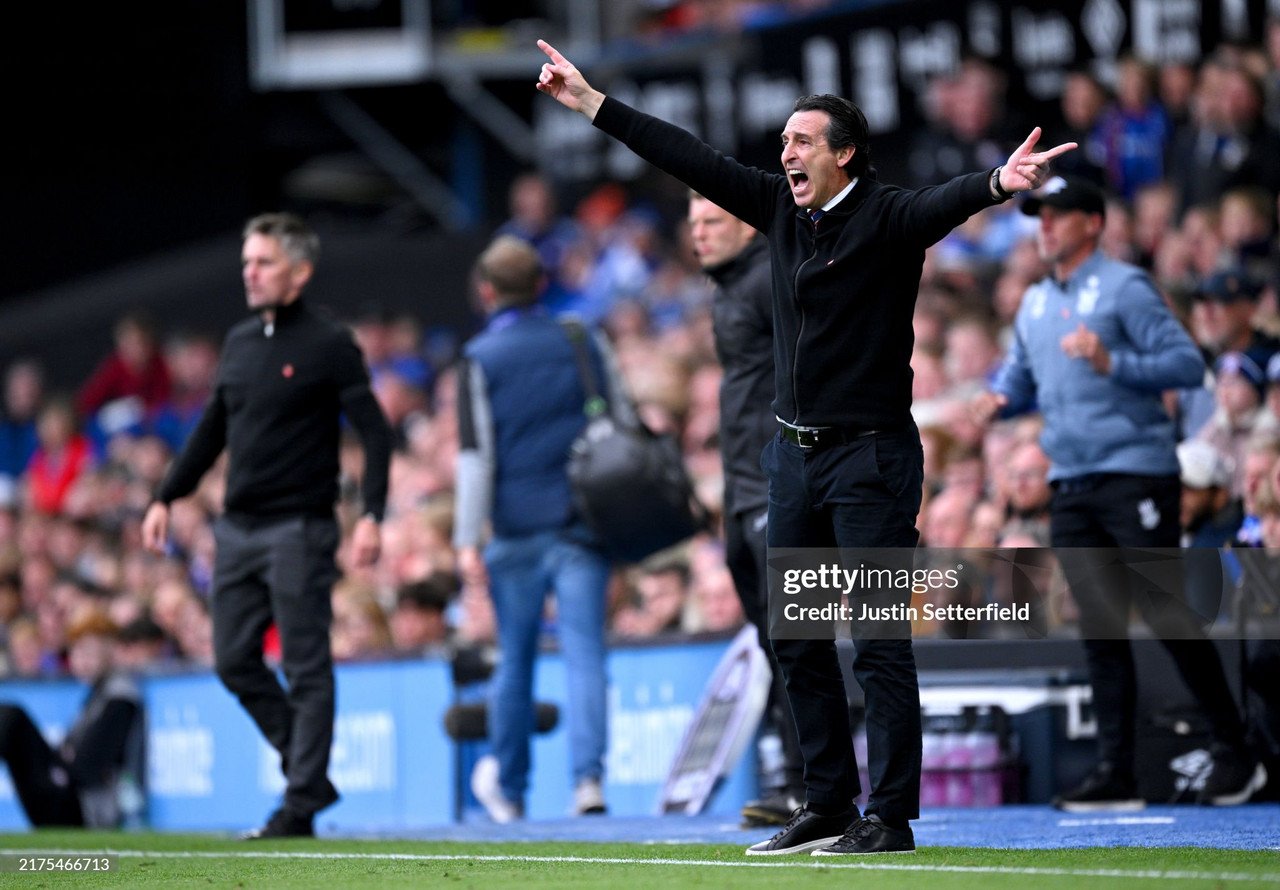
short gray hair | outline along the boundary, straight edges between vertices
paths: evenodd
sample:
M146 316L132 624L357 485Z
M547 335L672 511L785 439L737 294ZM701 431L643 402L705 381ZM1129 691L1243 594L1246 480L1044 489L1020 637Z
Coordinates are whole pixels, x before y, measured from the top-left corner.
M301 217L291 213L265 213L252 218L245 225L242 238L246 240L252 235L258 234L275 238L293 262L305 261L313 265L318 261L320 250L319 238Z

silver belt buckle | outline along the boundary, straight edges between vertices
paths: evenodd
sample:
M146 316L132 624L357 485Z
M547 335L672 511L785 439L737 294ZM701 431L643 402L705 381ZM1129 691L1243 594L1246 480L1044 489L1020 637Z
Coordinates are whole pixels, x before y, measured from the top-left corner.
M804 449L811 449L817 447L819 443L819 436L820 430L813 428L806 428L794 427L796 433L798 446Z

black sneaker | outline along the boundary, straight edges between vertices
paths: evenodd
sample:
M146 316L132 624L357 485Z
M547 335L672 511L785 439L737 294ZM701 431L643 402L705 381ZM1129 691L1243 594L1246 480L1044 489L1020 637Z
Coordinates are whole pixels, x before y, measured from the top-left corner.
M802 805L802 798L783 789L776 789L761 799L749 801L741 808L742 828L753 828L784 825L795 810Z
M1212 757L1213 767L1202 788L1197 795L1197 804L1218 806L1231 806L1245 803L1267 784L1267 769L1248 753L1225 748L1215 748Z
M1137 794L1135 781L1131 775L1123 774L1111 764L1105 761L1099 763L1077 788L1053 798L1053 806L1063 811L1076 813L1111 812L1132 812L1142 810L1146 802Z
M870 815L858 820L833 844L815 849L811 855L816 856L857 855L888 853L915 853L915 848L913 832L909 826L904 829L896 829L886 824L877 815Z
M857 820L860 815L857 805L851 805L846 811L834 816L825 816L812 811L805 806L796 809L780 831L768 840L752 846L745 851L747 855L780 855L806 852L838 840L851 823Z
M309 815L300 815L282 808L275 811L263 826L245 832L240 835L240 840L250 840L299 837L314 837L313 817Z

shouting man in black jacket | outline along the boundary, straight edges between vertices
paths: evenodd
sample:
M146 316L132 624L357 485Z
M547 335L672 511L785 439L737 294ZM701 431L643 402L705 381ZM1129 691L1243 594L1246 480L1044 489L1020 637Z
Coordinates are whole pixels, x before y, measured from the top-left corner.
M869 129L863 113L849 101L830 95L801 97L781 135L783 176L740 165L678 128L636 111L592 88L573 64L543 40L538 43L548 58L536 87L763 234L770 242L773 299L775 386L773 411L781 426L761 458L769 479L768 547L913 548L919 540L915 524L921 500L923 454L911 415L912 318L926 249L971 215L1045 181L1050 160L1075 146L1071 143L1037 153L1038 127L1002 166L914 192L883 185L869 175ZM747 850L753 856L813 851L819 855L903 852L915 849L909 821L918 816L921 744L918 686L908 621L852 628L856 652L853 670L865 693L870 797L865 815L852 803L860 790L843 681L833 639L773 639L805 760L806 802L774 837Z
M352 556L357 564L370 564L378 558L392 442L390 429L371 391L364 360L349 331L300 300L318 255L318 238L302 220L289 214L264 214L247 223L242 250L242 273L248 306L256 315L233 327L226 339L214 391L191 437L162 482L142 524L144 544L158 552L164 551L170 502L191 493L225 447L229 454L224 515L215 523L216 557L211 605L216 669L221 680L237 697L280 756L287 783L283 804L263 826L244 835L250 838L313 835L313 815L339 798L327 775L336 705L329 633L338 531L333 510L338 493L340 420L344 414L361 436L365 457L363 483L364 515L353 525ZM279 630L287 692L262 659L263 634L273 621Z

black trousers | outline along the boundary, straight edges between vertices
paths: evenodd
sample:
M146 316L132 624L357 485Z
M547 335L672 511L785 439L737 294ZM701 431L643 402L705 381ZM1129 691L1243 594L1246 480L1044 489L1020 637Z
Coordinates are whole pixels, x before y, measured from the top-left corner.
M300 815L311 815L337 800L338 795L327 776L335 713L335 685L330 644L331 590L337 574L334 559L339 534L333 519L296 516L263 524L246 524L223 516L215 525L216 553L212 610L216 670L221 681L237 697L267 740L280 754L287 783L283 808ZM262 636L273 619L279 629L286 689L263 661Z
M78 795L70 774L70 768L59 754L49 746L27 713L20 707L9 704L0 704L0 757L8 767L20 802L28 818L34 826L83 826L84 822Z
M766 540L767 507L743 511L736 510L731 494L727 493L725 523L725 561L733 580L746 617L757 630L760 647L770 661L773 673L766 715L767 722L778 734L783 753L785 790L798 796L803 790L803 759L782 672L768 638ZM727 491L732 492L731 480Z
M924 457L915 425L898 432L880 433L830 448L805 450L776 436L762 454L762 465L771 482L767 536L769 547L913 548L919 540L915 524L921 501ZM852 629L855 654L852 672L865 693L870 790L867 812L899 825L918 817L921 762L921 718L917 674L908 624L894 630L882 624L869 636L855 625ZM818 639L771 639L783 675L804 759L807 801L820 812L844 809L861 791L850 728L848 701L834 641Z
M1098 722L1099 757L1130 773L1133 767L1137 684L1130 642L1126 638L1131 610L1136 605L1145 622L1154 630L1208 719L1216 741L1237 750L1244 745L1244 727L1215 647L1202 633L1197 615L1179 600L1144 586L1136 575L1114 561L1099 559L1096 553L1084 558L1065 549L1057 551L1080 614L1080 626ZM1054 548L1178 548L1179 540L1180 481L1177 476L1161 477L1107 474L1083 480L1068 480L1057 485L1051 503L1051 535Z

